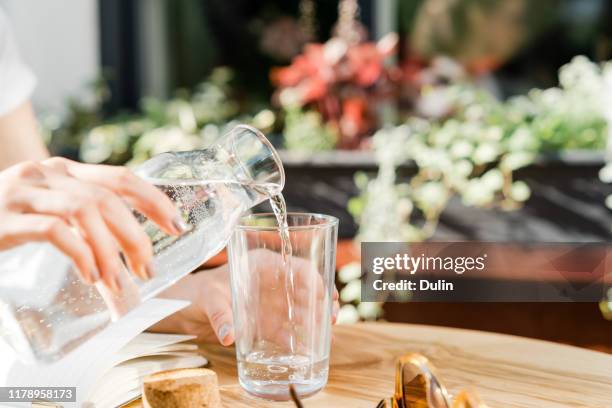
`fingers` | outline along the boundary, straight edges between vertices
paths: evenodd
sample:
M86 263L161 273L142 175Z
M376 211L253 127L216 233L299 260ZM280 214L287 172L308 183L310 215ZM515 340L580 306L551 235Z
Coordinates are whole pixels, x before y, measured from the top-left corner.
M101 213L106 224L121 248L125 256L130 269L133 273L142 279L148 279L152 278L154 274L151 262L153 257L151 241L124 203L115 196L109 193L100 201Z
M177 234L182 224L176 221L177 210L167 196L153 186L138 178L127 169L118 167L85 165L54 157L41 163L25 163L15 166L1 175L5 179L2 194L10 199L4 200L4 210L14 214L46 215L62 219L67 228L74 227L80 233L79 242L89 247L90 258L94 259L92 270L97 272L83 271L84 276L100 278L115 292L120 292L122 287L119 277L124 267L120 252L125 255L125 260L132 272L144 280L154 275L151 267L152 253L151 242L130 210L120 198L118 194L136 203L135 207L169 232Z
M108 189L118 194L124 198L137 210L146 216L158 225L166 232L174 235L178 235L185 231L188 227L182 219L174 205L167 195L151 184L137 176L125 167L98 165L91 165L79 163L60 158L53 158L42 162L48 166L80 180L90 182Z
M230 299L229 288L229 275L226 267L220 267L209 271L191 274L181 279L172 286L162 292L159 296L163 298L190 300L191 305L155 324L150 330L166 333L183 333L197 336L198 341L210 343L218 343L218 333L225 334L226 329L221 330L221 326L228 321L223 313L216 312L208 303L208 298L218 292L222 292L217 301L223 302L229 310ZM209 313L222 318L217 317L217 326L213 328L211 321L208 317ZM232 344L234 335L230 333L233 337L226 340L224 344Z
M18 180L33 184L44 179L43 167L40 163L32 161L23 161L4 170L0 173L0 179L3 187L10 184L10 180Z
M234 342L235 338L230 291L228 282L224 282L226 287L221 287L222 283L209 286L206 290L206 294L201 304L208 319L220 343L225 346L229 346Z
M226 346L230 346L235 340L235 335L232 321L231 312L231 306L228 305L230 313L226 314L227 311L216 310L209 313L209 318L211 322L217 338L222 345Z
M123 286L119 274L123 268L117 243L121 249L132 272L143 279L151 278L153 273L150 264L152 257L151 242L132 214L121 200L109 191L63 176L49 181L51 189L32 188L24 187L15 196L13 202L14 209L21 212L45 214L60 217L76 226L83 234L93 251L103 280L115 291L119 291Z
M4 242L0 249L5 249L31 241L48 241L72 260L81 278L86 282L91 284L100 279L94 256L88 244L78 233L74 232L66 222L59 217L35 214L12 214L0 224L0 242Z
M149 264L152 258L152 250L150 241L132 214L118 198L109 191L91 186L81 186L83 194L76 201L79 207L69 216L72 222L79 230L92 249L94 254L100 275L104 283L116 293L121 293L124 288L125 279L121 280L121 275L124 271L124 265L120 256L120 249L124 255L132 273L143 279L148 279L152 274Z
M85 207L73 217L77 220L76 224L83 236L93 251L97 266L104 283L116 293L121 293L122 287L119 275L123 266L119 254L115 239L98 211L92 207Z

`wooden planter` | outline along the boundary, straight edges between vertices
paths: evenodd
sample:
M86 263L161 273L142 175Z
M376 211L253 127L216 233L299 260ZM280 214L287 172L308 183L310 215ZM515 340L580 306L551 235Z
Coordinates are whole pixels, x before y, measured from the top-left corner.
M612 185L603 184L598 177L598 172L604 164L602 152L571 151L562 154L542 156L532 165L517 172L516 179L526 181L532 190L532 195L523 208L511 212L465 207L458 198L453 199L443 214L434 239L442 241L472 240L489 241L569 242L607 241L612 239L612 217L604 202L607 195L612 194ZM308 154L280 151L286 173L285 196L290 210L316 212L337 216L340 220L340 236L346 238L354 236L358 227L346 209L348 200L359 193L353 181L354 173L361 170L375 175L377 168L372 152L337 151ZM399 170L407 178L417 170L409 164Z

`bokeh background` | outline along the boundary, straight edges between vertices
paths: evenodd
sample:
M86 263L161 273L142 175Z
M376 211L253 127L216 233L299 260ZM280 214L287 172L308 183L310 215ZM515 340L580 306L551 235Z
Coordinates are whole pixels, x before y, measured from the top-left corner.
M329 213L341 218L338 260L343 322L375 319L456 326L523 335L612 351L611 294L599 304L480 304L360 303L357 241L414 241L609 242L612 237L611 195L612 69L612 3L605 0L347 0L337 1L293 0L0 0L13 24L22 54L39 78L33 101L51 152L86 162L133 166L162 151L200 149L239 121L262 129L280 150L288 176L285 193L290 209Z

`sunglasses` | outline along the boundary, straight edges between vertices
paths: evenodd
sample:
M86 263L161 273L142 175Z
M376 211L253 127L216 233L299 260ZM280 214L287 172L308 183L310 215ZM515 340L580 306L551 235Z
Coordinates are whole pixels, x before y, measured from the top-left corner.
M453 399L440 380L433 366L426 357L417 353L409 353L399 358L396 364L395 377L395 388L394 395L387 399L382 399L375 408L488 408L474 391L462 391ZM304 407L293 387L290 385L290 394L297 408Z

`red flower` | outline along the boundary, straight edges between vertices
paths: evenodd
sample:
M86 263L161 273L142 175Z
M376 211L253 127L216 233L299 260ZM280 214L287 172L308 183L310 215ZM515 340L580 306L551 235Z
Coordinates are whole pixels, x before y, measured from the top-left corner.
M366 100L362 98L348 98L343 102L342 110L343 112L340 123L340 131L344 137L342 147L349 148L355 148L359 143L359 136L368 131L369 127L367 119L368 113L367 111L368 105Z
M373 128L371 119L374 115L374 105L380 100L390 96L389 84L401 78L401 71L396 67L385 67L385 59L397 51L397 36L390 36L382 40L377 44L370 42L351 45L338 38L334 38L324 44L307 44L302 54L295 57L289 66L272 70L270 75L272 83L278 87L277 95L286 90L294 91L298 98L290 98L303 106L308 106L318 110L326 121L339 129L341 135L340 146L354 149L360 145L360 139L367 135Z
M374 43L363 43L349 49L347 55L349 64L352 68L355 83L361 86L368 87L372 85L379 80L383 72L383 57Z

